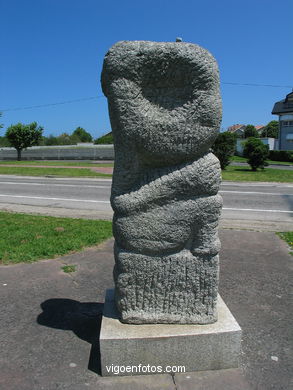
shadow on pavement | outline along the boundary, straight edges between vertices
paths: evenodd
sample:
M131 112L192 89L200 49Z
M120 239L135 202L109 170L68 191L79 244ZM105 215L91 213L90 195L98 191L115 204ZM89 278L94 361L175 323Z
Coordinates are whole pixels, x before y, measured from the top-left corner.
M281 196L284 201L289 205L289 210L293 210L293 198L291 194L290 195L286 194L288 195L283 195Z
M89 360L88 369L100 375L101 373L100 355L99 338L101 322L103 310L103 303L92 303L88 302L84 303L69 299L50 299L45 301L40 305L43 311L37 318L37 323L41 325L56 329L65 330L70 330L79 338L91 344L91 350Z

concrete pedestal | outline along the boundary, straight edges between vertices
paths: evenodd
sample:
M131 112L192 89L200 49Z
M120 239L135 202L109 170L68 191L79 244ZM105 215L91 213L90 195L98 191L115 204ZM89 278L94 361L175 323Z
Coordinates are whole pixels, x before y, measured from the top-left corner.
M195 371L214 370L237 367L241 343L241 329L222 299L218 296L218 320L215 324L203 325L167 325L163 324L137 325L124 324L119 321L117 311L114 304L114 290L107 290L100 335L101 368L103 376L160 374L158 373L174 372L174 373Z

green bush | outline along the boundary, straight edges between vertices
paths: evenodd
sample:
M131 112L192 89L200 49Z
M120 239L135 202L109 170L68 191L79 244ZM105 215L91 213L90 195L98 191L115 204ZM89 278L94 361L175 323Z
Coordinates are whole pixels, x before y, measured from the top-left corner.
M5 136L0 136L0 147L7 147L11 146L8 140Z
M269 159L273 161L292 162L293 162L293 151L275 150L271 150L269 153Z
M57 137L51 134L47 137L43 137L43 141L45 146L49 146L58 145L58 141Z
M252 137L256 138L259 137L259 134L256 129L255 126L249 124L249 125L246 126L244 132L244 138L248 138Z
M91 134L84 129L80 127L77 127L73 133L72 133L71 137L75 137L77 138L77 142L92 142L93 139L92 138Z
M107 134L98 138L94 141L94 144L113 144L114 140L113 142L113 137L112 133L108 133L110 134Z
M220 162L221 168L221 169L225 169L230 163L230 158L234 155L236 146L236 135L230 132L224 132L219 134L218 135L212 147L214 153L218 158Z
M253 137L250 137L245 143L243 151L243 156L247 158L247 162L251 167L253 171L256 171L258 167L259 168L264 169L264 167L268 165L266 161L264 161L268 158L269 154L269 149L268 145L263 144L261 140L257 138Z
M52 135L52 134L47 137L43 137L42 141L43 145L48 146L56 146L71 145L75 145L80 142L80 138L78 136L74 134L70 135L67 133L63 133L60 135L56 136Z
M274 120L268 123L263 130L261 136L264 137L278 138L279 130L279 122Z

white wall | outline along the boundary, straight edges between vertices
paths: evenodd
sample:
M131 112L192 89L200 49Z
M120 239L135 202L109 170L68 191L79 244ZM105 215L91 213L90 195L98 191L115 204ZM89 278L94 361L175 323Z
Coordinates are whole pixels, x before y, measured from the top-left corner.
M27 148L27 149L22 151L22 160L104 160L114 160L114 149L113 145L94 145L91 147L85 147L71 146L65 145L67 146L39 146ZM17 153L15 148L10 148L0 148L0 160L17 160Z
M267 137L269 138L260 138L260 139L264 144L269 146L269 150L277 150L275 146L279 144L275 138L271 138ZM246 139L237 139L236 149L237 153L237 154L242 155L243 153L243 143L247 142L246 141Z

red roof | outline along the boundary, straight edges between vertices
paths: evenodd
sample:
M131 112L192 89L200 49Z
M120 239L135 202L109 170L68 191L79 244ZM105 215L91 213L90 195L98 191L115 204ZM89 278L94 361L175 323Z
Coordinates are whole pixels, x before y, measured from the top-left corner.
M235 133L233 132L235 132L240 129L245 129L246 125L242 124L236 124L234 125L233 125L227 128L227 131ZM262 129L266 126L262 125L256 125L253 127L255 127L257 131L263 130Z
M231 125L233 126L228 127L227 131L232 132L234 132L241 128L245 126L246 125L240 124L234 124L236 125Z

